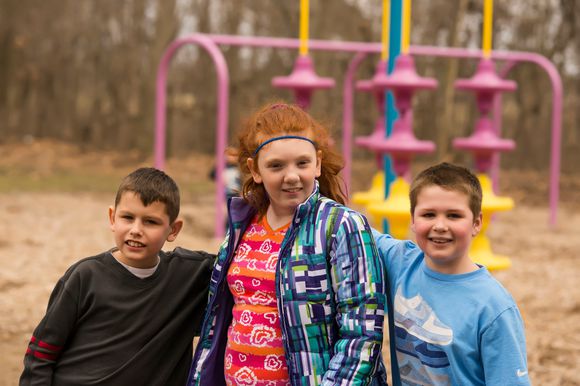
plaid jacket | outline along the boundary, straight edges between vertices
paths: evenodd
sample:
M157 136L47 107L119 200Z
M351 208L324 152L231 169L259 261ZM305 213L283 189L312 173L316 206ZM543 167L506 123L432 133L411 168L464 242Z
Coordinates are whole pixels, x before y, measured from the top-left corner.
M303 204L299 205L281 246L278 263L276 280L279 310L291 385L386 385L386 380L381 354L383 335L382 331L386 298L384 284L382 264L373 240L370 228L365 218L356 212L320 195L317 189ZM224 385L224 357L228 327L231 323L233 299L226 282L226 274L239 241L255 212L242 199L234 198L229 203L229 232L218 254L210 282L209 301L187 385Z

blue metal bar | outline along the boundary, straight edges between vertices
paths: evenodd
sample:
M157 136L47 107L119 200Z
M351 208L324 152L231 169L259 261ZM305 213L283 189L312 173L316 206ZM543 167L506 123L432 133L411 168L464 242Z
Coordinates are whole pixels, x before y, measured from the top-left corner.
M390 39L389 44L388 73L392 73L396 57L400 55L401 47L402 21L402 0L391 0L390 3L391 8L390 12L389 35ZM386 121L386 137L391 135L394 121L398 118L398 112L394 104L394 98L391 91L387 91L385 101ZM391 157L387 155L383 156L385 179L385 198L389 197L390 189L390 184L395 180L396 176L393 171ZM383 229L384 233L389 233L389 225L387 220L383 221Z

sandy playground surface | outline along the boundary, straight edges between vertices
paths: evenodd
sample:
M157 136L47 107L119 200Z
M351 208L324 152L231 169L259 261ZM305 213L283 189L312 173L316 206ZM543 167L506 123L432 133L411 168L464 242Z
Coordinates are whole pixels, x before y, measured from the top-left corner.
M513 211L502 213L490 227L489 235L495 252L510 256L513 264L512 269L494 274L513 295L520 307L525 323L528 348L529 372L534 385L580 385L580 266L577 253L580 249L580 204L573 201L571 192L563 191L563 199L568 199L560 207L558 228L553 230L548 227L547 196L541 195L534 199L527 198L529 191L512 184L507 191L516 201L516 207ZM49 295L56 281L72 263L82 257L98 253L112 246L112 237L108 227L106 209L111 203L113 193L18 191L0 194L0 385L16 385L22 366L22 358L32 331L43 315ZM186 226L174 244L194 249L215 250L219 242L211 237L213 218L212 194L199 194L185 199L182 211ZM207 161L203 169L195 178L206 178ZM201 164L193 162L188 172L199 169ZM46 168L50 157L43 156L40 163ZM7 173L9 166L0 164L0 173ZM83 163L69 160L76 167L82 167ZM131 165L123 165L128 171ZM173 244L166 244L169 249Z

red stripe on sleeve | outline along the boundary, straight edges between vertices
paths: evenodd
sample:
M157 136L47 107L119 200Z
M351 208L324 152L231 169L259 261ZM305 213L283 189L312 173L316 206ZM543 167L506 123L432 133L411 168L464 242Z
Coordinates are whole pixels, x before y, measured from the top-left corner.
M52 345L43 341L39 341L38 346L41 348L45 348L52 351L59 352L62 350L62 346L58 346Z
M42 352L35 351L34 354L35 357L42 359L50 360L54 361L57 359L57 355L55 354L42 353Z
M37 339L36 337L32 336L30 341L32 342L30 343L35 343Z

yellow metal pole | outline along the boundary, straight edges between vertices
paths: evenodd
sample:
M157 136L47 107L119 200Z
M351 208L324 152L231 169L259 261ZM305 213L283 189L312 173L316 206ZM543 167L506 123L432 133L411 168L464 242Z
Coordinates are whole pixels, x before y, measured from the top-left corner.
M308 56L308 46L309 24L309 0L300 0L300 45L299 52L301 56Z
M381 44L382 42L381 51L381 58L384 62L388 59L389 53L389 36L390 0L383 0L382 24L382 31Z
M493 0L484 0L484 20L483 31L482 44L483 54L485 58L489 58L491 56L492 40L492 35L493 13Z
M411 7L411 0L403 0L402 31L403 29L402 40L402 45L401 50L402 54L408 54L409 50L410 41Z

